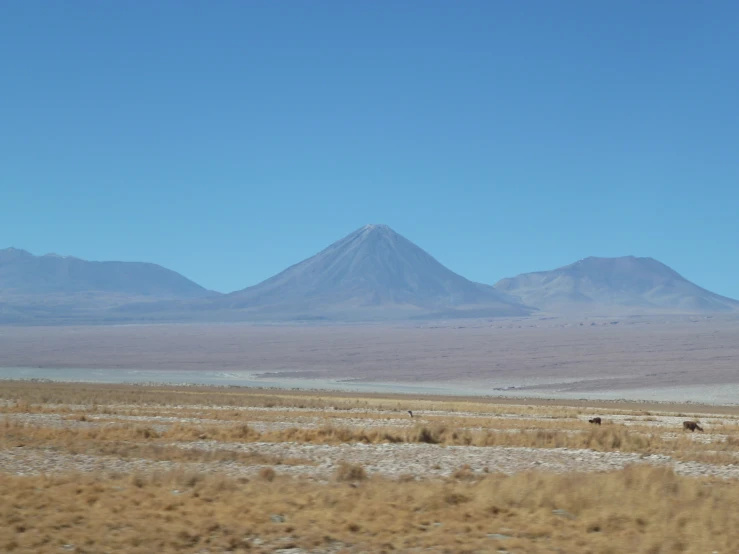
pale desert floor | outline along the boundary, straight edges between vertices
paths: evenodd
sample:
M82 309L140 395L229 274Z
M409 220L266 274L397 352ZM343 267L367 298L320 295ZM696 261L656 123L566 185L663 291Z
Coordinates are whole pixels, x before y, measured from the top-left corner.
M662 401L728 404L739 403L739 319L730 317L644 317L572 319L538 318L430 323L419 326L402 325L310 326L189 325L145 325L82 327L0 327L0 377L109 382L160 382L399 393L476 395L543 398Z

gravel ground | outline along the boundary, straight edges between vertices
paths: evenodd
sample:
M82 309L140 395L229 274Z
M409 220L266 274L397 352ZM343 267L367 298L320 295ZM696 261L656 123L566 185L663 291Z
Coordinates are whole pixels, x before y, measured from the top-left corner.
M201 473L220 473L234 477L253 476L263 468L276 466L248 465L233 461L199 462L156 461L144 459L126 459L110 456L98 456L83 454L73 454L55 451L50 449L22 447L8 450L0 450L0 472L22 475L57 474L75 472L129 473L136 472L150 473L171 471L176 469ZM312 476L312 466L286 466L277 466L280 473L292 475Z
M390 477L399 477L404 475L423 476L448 476L467 463L475 473L484 473L486 468L491 472L513 473L535 469L559 473L609 471L623 468L633 463L648 463L654 465L671 465L678 474L696 476L714 476L726 478L739 478L739 465L718 465L694 462L682 462L665 455L644 455L634 453L602 452L584 449L547 449L523 447L496 447L444 446L421 444L362 444L318 445L294 443L222 443L209 441L176 444L182 448L238 450L284 457L304 458L317 462L317 466L313 468L317 476L326 471L330 473L340 461L363 465L369 474L377 473Z
M678 474L690 476L712 476L724 478L739 478L739 464L719 465L695 462L682 462L665 455L643 456L639 454L616 452L600 452L582 449L551 449L500 447L444 446L420 444L356 444L322 445L290 443L220 443L213 440L171 444L178 447L207 451L228 450L286 458L301 458L310 460L317 465L285 465L271 466L280 474L312 477L320 480L329 479L341 461L362 465L369 474L378 474L393 478L404 476L447 477L466 463L475 473L498 472L510 474L534 469L558 473L612 471L637 463L672 466ZM94 471L127 473L135 471L147 472L166 471L178 468L195 472L222 473L232 476L253 476L266 466L245 464L233 461L203 462L175 462L63 453L51 450L23 447L0 451L0 472L20 474L64 473L70 471Z

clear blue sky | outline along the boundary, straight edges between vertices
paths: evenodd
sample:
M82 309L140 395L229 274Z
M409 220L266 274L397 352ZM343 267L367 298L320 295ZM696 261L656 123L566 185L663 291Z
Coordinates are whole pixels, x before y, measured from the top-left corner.
M463 276L486 283L523 272L553 268L590 255L613 256L630 254L655 257L706 288L739 299L739 3L732 1L559 1L228 1L58 1L4 2L0 8L0 247L17 246L39 254L53 252L86 258L151 261L176 270L210 288L225 292L251 285L314 253L366 223L386 223Z

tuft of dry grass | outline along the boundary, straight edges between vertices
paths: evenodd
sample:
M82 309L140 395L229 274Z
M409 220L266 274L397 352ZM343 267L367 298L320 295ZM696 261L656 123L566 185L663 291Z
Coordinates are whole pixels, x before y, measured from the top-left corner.
M363 467L357 464L352 464L342 461L338 466L335 472L335 479L340 482L354 482L365 481L368 477Z
M470 465L464 464L458 469L452 473L451 478L459 480L468 480L466 481L475 480L476 476Z

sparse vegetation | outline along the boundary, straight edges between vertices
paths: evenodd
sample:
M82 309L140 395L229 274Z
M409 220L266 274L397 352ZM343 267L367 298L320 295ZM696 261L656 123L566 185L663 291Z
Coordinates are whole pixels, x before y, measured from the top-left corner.
M180 401L190 395L198 401L169 404L130 402L136 387L80 391L71 386L14 384L0 390L6 401L0 408L0 454L37 453L55 459L64 455L135 462L119 473L88 468L86 474L59 472L46 476L0 474L0 552L56 552L68 545L78 552L122 551L129 552L234 551L271 552L288 544L311 549L340 544L347 552L427 549L440 552L487 551L503 547L511 552L617 552L652 553L730 551L737 538L737 513L732 503L739 490L739 481L676 476L669 467L634 466L618 472L557 475L541 471L502 476L488 457L476 465L448 463L465 447L496 446L533 448L532 456L557 448L668 455L675 459L726 465L739 461L739 421L732 415L690 414L686 416L640 409L605 411L584 406L546 406L435 401L413 406L415 419L402 417L404 407L387 398L317 397L294 395L238 394L239 406L217 404L219 391L162 390L160 395ZM438 449L448 461L429 460L426 466L433 475L414 470L398 472L392 481L373 470L371 477L360 462L339 459L324 477L291 477L287 474L309 475L319 464L309 457L270 454L269 445L295 444L293 453L321 447L343 452L347 444L385 445L389 449ZM701 422L706 433L684 433L681 428L685 416ZM59 401L76 400L95 390L94 403ZM604 419L601 427L586 422L597 412ZM252 473L226 472L224 468L253 468Z
M129 553L219 551L273 552L286 536L297 547L316 548L334 541L365 551L428 549L433 552L490 551L504 546L507 551L534 553L553 552L652 553L733 551L739 539L739 515L735 509L739 483L679 477L667 469L634 467L613 473L563 476L529 472L512 476L489 475L477 480L456 480L433 482L366 480L353 489L340 482L324 484L278 477L247 481L230 480L215 476L195 476L180 472L109 479L96 475L70 475L51 477L27 477L0 475L0 549L6 552L59 552L63 545L71 545L78 552L116 551Z
M342 461L336 471L335 476L336 480L342 482L355 482L367 480L367 475L363 467L359 465L347 463Z
M25 445L40 445L63 446L70 451L127 456L126 452L144 457L155 456L157 451L152 445L194 441L240 442L291 442L325 444L358 443L419 443L453 446L492 446L554 448L587 448L599 451L619 451L645 453L668 453L686 456L690 452L705 452L704 446L680 434L674 439L663 438L653 431L648 434L621 426L592 428L580 433L550 430L518 430L510 432L488 429L478 431L458 430L440 424L405 428L380 427L366 430L328 425L317 429L306 429L295 427L260 433L245 425L233 426L200 426L176 424L163 431L158 431L146 425L120 424L81 428L69 427L62 429L18 422L6 419L2 425L3 432L0 436L0 446ZM718 452L739 452L739 442L729 439L712 443L711 450ZM144 441L148 446L148 451L140 445L129 441ZM124 447L116 447L119 441L124 441Z

